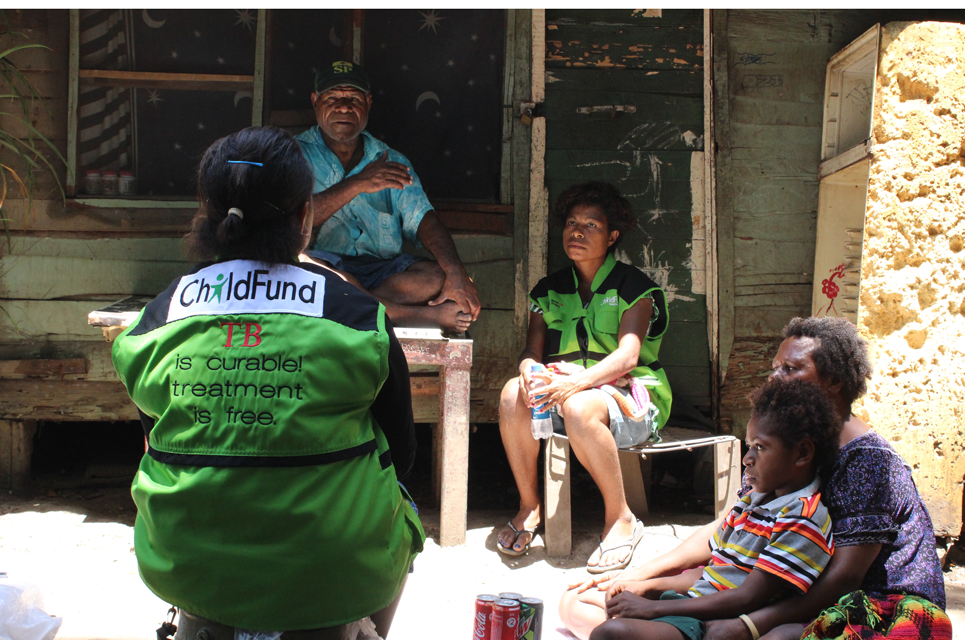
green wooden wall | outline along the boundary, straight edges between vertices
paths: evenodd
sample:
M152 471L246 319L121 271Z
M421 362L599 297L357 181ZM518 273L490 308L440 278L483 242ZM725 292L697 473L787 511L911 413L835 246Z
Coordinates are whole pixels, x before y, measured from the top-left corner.
M551 204L565 187L590 180L605 180L615 184L630 201L638 218L637 227L625 236L618 250L618 257L642 269L669 293L671 323L659 357L667 369L675 395L705 410L711 407L706 302L704 293L695 293L691 267L693 229L691 167L695 154L703 152L703 12L699 10L663 10L658 17L644 10L546 10L546 180ZM562 248L560 226L550 223L548 271L552 272L569 264ZM633 105L635 112L578 113L581 107Z
M781 328L794 316L810 316L818 194L818 181L827 59L875 24L899 20L963 20L963 12L915 10L714 10L715 123L718 152L717 193L719 249L721 364L725 374L721 390L721 415L733 420L735 433L742 434L750 413L746 395L769 375L771 361L781 341Z

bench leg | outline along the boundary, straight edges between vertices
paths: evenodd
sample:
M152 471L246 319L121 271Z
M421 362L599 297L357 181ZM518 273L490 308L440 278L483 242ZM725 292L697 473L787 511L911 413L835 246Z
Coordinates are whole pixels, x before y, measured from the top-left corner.
M639 518L646 518L649 514L648 503L643 473L641 467L642 459L639 453L628 451L618 450L620 464L626 501L631 511ZM648 471L650 467L648 459L646 463Z
M737 492L741 485L741 448L738 439L714 444L715 511L718 519L727 513L735 501Z
M432 436L432 464L431 477L432 497L435 506L441 506L443 458L442 452L443 446L443 429L440 423L431 424Z
M29 487L31 468L32 442L36 427L36 420L18 421L0 420L0 488L16 491L23 491Z
M544 532L547 554L551 556L569 556L572 548L571 497L569 459L569 440L554 435L549 438L544 451L545 519Z
M469 415L470 372L468 367L447 366L440 369L440 401L439 420L437 428L440 432L442 459L440 509L440 546L452 546L464 544L466 539L467 518Z

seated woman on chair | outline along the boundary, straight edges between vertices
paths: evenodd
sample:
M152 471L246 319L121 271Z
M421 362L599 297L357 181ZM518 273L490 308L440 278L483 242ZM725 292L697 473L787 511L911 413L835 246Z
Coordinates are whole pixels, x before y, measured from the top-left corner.
M634 226L634 216L628 201L611 184L592 182L567 188L555 203L554 216L563 226L564 251L574 264L541 280L530 294L531 308L526 346L519 363L520 377L509 380L501 393L500 433L520 494L520 510L499 534L496 548L505 555L525 554L543 517L537 487L537 461L540 444L531 433L531 407L541 405L552 410L555 431L563 434L563 423L574 452L599 486L605 505L605 520L600 547L588 560L588 570L594 573L626 567L644 528L626 504L614 433L635 433L634 443L644 441L667 422L672 398L665 373L656 358L669 321L665 293L639 269L616 261L613 252L623 234ZM645 380L646 392L633 395L650 399L639 402L632 421L620 406L628 407L627 389L611 386L627 376L635 389ZM567 373L531 372L532 364L570 363ZM547 384L534 390L534 379L538 377Z

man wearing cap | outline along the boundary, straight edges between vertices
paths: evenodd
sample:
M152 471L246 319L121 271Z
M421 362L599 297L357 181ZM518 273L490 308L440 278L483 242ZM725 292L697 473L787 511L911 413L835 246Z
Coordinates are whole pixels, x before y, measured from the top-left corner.
M296 137L314 173L313 226L319 227L317 243L307 256L330 264L385 305L388 315L396 326L438 327L461 334L479 315L480 305L476 289L459 258L450 235L436 215L409 161L364 130L372 103L371 86L367 74L357 65L339 60L318 72L311 98L318 125ZM437 261L424 260L401 252L403 238L427 248Z

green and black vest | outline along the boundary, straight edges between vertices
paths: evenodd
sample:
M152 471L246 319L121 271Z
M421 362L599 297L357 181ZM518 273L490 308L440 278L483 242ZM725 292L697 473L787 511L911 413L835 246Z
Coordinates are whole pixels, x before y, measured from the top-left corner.
M544 346L544 363L573 362L589 368L617 349L620 323L624 312L646 296L653 300L653 315L647 336L642 340L638 366L629 373L636 377L654 377L659 382L654 386L648 385L651 400L659 411L655 428L660 429L669 419L672 397L666 374L658 360L660 344L669 324L668 308L665 295L658 285L637 268L617 261L611 252L591 283L592 298L585 308L577 290L578 282L575 267L563 269L540 280L531 293L532 311L542 314L548 328Z
M113 344L114 367L143 416L150 443L131 488L138 510L134 545L142 579L160 598L197 615L242 628L269 631L323 628L358 620L387 606L396 596L425 537L417 516L400 491L384 434L369 410L388 374L389 337L385 327L385 310L377 301L321 269L235 260L208 265L172 283Z

